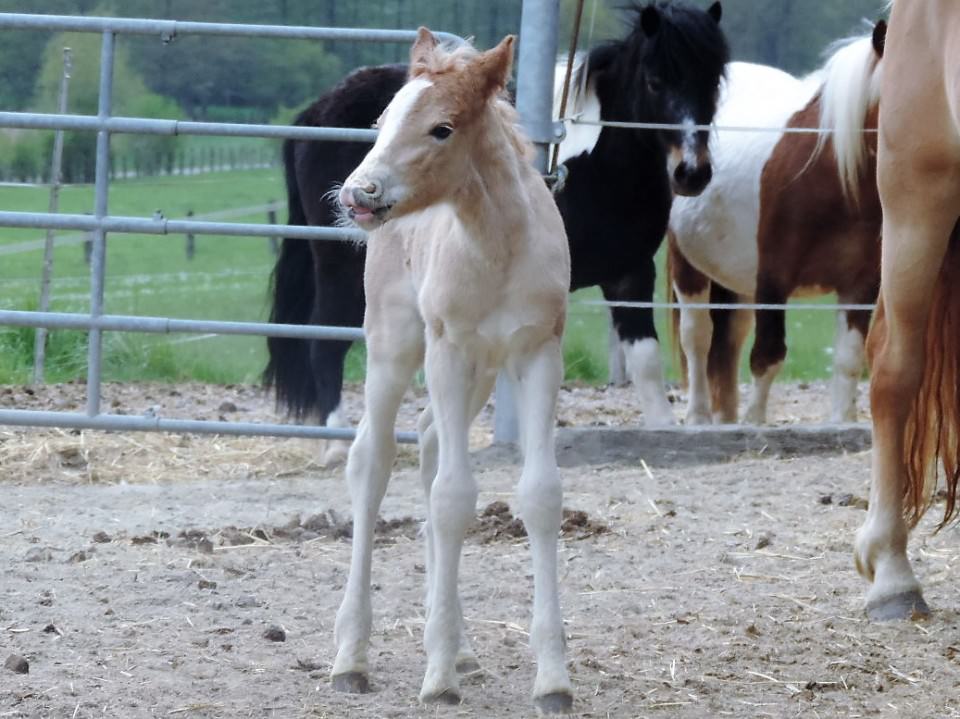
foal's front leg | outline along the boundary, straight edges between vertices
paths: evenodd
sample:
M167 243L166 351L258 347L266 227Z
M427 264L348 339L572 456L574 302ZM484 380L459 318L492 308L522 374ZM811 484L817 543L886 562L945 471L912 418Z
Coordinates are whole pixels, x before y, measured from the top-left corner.
M475 517L478 489L469 464L468 445L471 397L476 381L476 371L463 349L444 338L431 337L428 341L425 369L438 445L436 477L430 487L428 522L433 558L429 579L428 614L424 634L424 642L428 663L420 695L422 702L460 703L460 695L456 664L461 642L462 620L458 591L458 576L460 557L466 530Z
M332 682L335 690L352 693L363 693L369 691L367 652L372 624L372 611L370 593L371 566L375 524L396 454L395 419L404 393L420 361L420 352L415 341L405 348L378 341L378 333L368 332L368 353L365 392L366 410L349 453L346 470L353 514L353 542L350 570L344 598L336 617L335 634L337 653L332 672Z
M511 369L516 378L515 383L524 458L523 470L518 490L520 510L530 541L534 576L534 604L531 631L531 644L537 658L537 673L533 693L536 707L544 713L561 713L569 710L573 700L572 688L565 662L565 636L559 600L557 559L559 534L562 520L562 486L555 455L554 432L556 400L563 375L563 360L559 339L547 342L530 355L522 358Z

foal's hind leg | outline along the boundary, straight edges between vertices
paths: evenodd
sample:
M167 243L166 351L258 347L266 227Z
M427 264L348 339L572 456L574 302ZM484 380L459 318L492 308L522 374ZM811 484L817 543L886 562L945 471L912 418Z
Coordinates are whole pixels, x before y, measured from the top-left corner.
M333 687L339 691L358 693L369 691L367 650L371 631L372 613L370 594L371 563L375 524L396 454L395 421L400 401L422 359L422 325L414 311L399 307L372 322L368 311L367 332L368 355L365 388L366 409L348 458L346 471L353 513L353 543L350 570L344 597L336 618L335 631L337 653L332 672Z
M955 204L960 188L954 187L947 197L935 197L914 193L887 207L884 218L881 303L878 319L869 340L871 363L871 409L873 420L872 482L868 515L857 536L855 554L857 568L872 584L866 595L867 616L876 621L900 619L930 613L906 553L909 529L902 512L906 479L905 454L905 425L922 381L926 357L925 342L933 291L959 211ZM913 178L902 178L905 187L937 187L935 183Z
M520 512L530 540L534 578L534 603L531 630L531 644L537 658L537 673L533 693L536 707L544 713L560 713L571 709L573 698L572 687L565 665L565 636L559 599L557 558L559 533L562 519L562 486L555 455L554 432L556 400L563 374L562 354L559 340L554 339L547 342L531 354L515 362L511 374L519 378L515 381L524 458L523 471L518 489Z
M427 613L429 614L433 580L436 575L434 556L434 539L431 522L429 521L431 489L438 470L438 439L432 409L428 406L421 415L418 421L418 428L420 443L420 474L426 500L427 518L424 528L426 543ZM459 632L460 638L456 661L456 669L459 674L466 674L476 672L481 668L478 660L472 648L464 626L461 601L458 595L457 601L460 626ZM495 378L492 374L489 378L479 378L470 401L470 413L471 421L480 412L489 397Z

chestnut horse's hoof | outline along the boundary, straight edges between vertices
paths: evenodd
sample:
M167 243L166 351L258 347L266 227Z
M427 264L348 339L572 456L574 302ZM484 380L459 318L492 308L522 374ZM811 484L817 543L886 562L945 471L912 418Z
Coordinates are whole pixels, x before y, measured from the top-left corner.
M908 620L919 620L926 619L930 614L930 609L919 590L913 590L879 600L869 602L866 607L866 614L871 621L878 622L884 622Z
M549 715L567 714L571 711L573 704L573 696L568 692L555 692L535 698L534 703L537 710L540 714Z
M371 691L368 678L365 674L358 672L349 672L332 676L332 685L335 691L351 694L365 694Z

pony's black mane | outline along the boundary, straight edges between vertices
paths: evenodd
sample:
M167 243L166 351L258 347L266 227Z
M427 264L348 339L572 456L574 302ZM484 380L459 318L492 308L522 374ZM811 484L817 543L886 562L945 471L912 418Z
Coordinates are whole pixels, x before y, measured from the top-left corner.
M685 3L659 0L649 3L635 2L624 9L631 29L623 39L607 41L589 52L588 71L590 76L610 69L619 61L624 66L639 66L639 59L644 58L649 66L655 68L664 81L672 81L678 78L683 68L699 65L723 69L729 61L730 51L726 38L709 15ZM648 38L641 25L642 13L649 7L655 7L661 14L660 31L652 38Z

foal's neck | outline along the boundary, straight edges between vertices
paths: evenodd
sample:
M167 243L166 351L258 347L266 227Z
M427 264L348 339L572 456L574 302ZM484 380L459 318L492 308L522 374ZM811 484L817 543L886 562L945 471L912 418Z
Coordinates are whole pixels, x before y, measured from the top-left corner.
M532 216L527 182L536 174L525 158L518 153L512 128L508 127L495 108L487 108L487 117L479 119L486 126L478 140L473 163L460 188L455 192L453 202L460 220L471 237L486 251L498 254L505 251L509 254L509 247L526 234Z

